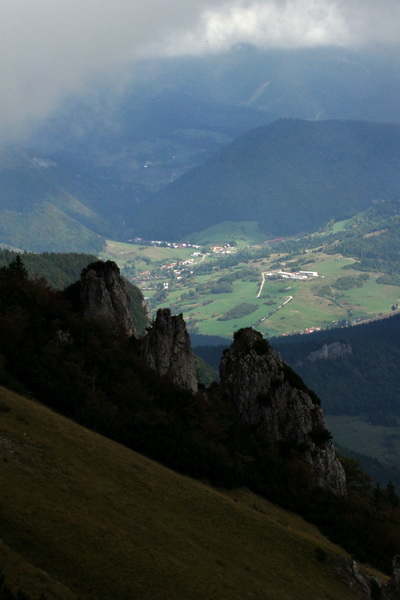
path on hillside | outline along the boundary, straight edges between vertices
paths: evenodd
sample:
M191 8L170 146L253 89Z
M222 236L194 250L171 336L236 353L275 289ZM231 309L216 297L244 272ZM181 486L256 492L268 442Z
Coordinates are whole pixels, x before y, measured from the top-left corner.
M266 317L261 318L260 322L263 322L268 318L284 307L286 305L293 299L293 296L288 296L286 300L275 309L273 310L265 316Z
M266 280L265 276L265 272L262 272L262 280L260 288L258 293L256 297L257 298L259 298L261 295L263 288L264 285Z

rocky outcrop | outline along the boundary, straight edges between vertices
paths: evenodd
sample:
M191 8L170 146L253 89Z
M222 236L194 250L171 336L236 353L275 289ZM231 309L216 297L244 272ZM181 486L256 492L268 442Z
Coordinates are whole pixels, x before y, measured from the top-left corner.
M381 600L392 600L389 590L388 584L381 580L364 567L359 566L350 556L331 554L327 554L324 558L333 568L335 572L339 575L340 579L361 598L368 600L380 599Z
M352 354L352 348L350 344L346 343L337 342L333 342L329 344L325 343L320 350L312 352L308 355L306 359L310 362L315 362L319 360L335 360L333 359L343 358Z
M130 302L123 278L120 275L119 269L115 262L109 261L105 262L99 261L88 265L82 273L80 284L80 299L83 310L84 316L91 319L100 319L106 322L119 334L130 336L134 330L133 318L130 309Z
M399 600L400 596L400 555L396 555L393 559L393 570L392 575L389 581L379 578L368 569L359 565L349 556L324 553L323 560L328 562L346 585L357 593L362 598L369 600ZM321 560L320 553L317 559Z
M168 377L174 384L195 394L198 388L196 359L191 347L190 339L182 315L172 316L169 308L158 309L156 319L141 343L141 353L149 367L163 376Z
M384 589L384 594L382 594L382 600L398 600L400 597L400 555L396 555L393 559L392 564L392 575L391 579L387 585Z
M336 456L335 452L318 399L306 387L301 380L281 359L270 347L259 332L247 327L235 333L233 345L224 352L220 368L221 383L225 385L238 409L243 421L257 428L268 440L270 444L279 447L282 443L289 444L298 449L312 473L317 486L330 490L339 495L346 494L346 480L343 468Z

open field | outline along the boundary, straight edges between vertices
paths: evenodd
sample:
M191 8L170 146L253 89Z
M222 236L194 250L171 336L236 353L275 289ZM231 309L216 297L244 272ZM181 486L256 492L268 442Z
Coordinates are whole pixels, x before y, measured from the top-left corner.
M212 226L200 232L194 232L187 237L195 243L203 245L218 244L226 242L235 242L238 247L259 244L264 242L266 238L265 234L261 233L258 229L257 223L253 221L235 222L228 221Z
M1 425L0 446L3 458L0 464L2 491L0 498L2 541L0 555L7 583L14 589L19 588L35 600L44 592L48 600L120 600L124 599L153 600L259 600L266 597L270 600L355 600L358 596L341 582L331 563L343 551L328 541L313 527L298 516L287 512L245 490L237 490L226 493L177 474L52 412L43 406L0 388ZM331 560L320 562L316 553L323 551Z
M138 261L140 266L144 268L151 262L184 260L188 259L193 251L193 249L187 248L174 249L165 247L151 246L143 246L108 240L106 248L100 255L102 258L116 261L121 269L127 261Z
M356 452L369 456L398 467L400 452L400 426L384 426L374 425L359 417L343 416L335 416L329 415L326 417L329 428L333 434L335 442L339 445L345 447L350 448Z
M268 337L363 320L390 313L393 305L400 303L400 288L394 285L383 285L376 282L381 273L357 271L355 259L335 254L327 254L323 246L319 246L323 233L314 234L310 239L315 240L316 248L291 252L269 253L269 245L250 245L259 235L253 222L234 223L226 222L202 232L193 242L201 242L206 245L235 243L234 247L225 245L225 253L211 253L201 257L193 258L193 248L169 248L108 242L103 257L115 260L121 268L124 275L138 285L149 300L152 312L161 306L170 306L175 313L182 312L190 330L207 335L218 335L229 339L238 328L254 326ZM257 298L264 273L279 269L287 270L305 270L318 272L318 277L306 281L266 279L261 292ZM228 311L244 304L254 304L253 312L225 320ZM352 220L334 224L330 231L342 232ZM228 290L214 290L220 281L231 282ZM164 267L172 263L178 263L174 271ZM194 262L185 266L178 264L189 260Z

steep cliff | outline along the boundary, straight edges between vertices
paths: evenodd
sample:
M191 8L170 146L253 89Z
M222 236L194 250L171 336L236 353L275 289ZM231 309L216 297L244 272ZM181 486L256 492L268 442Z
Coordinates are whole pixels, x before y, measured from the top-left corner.
M198 388L196 360L192 350L189 336L182 315L171 316L170 308L158 309L156 318L147 335L143 338L140 351L149 367L153 370L157 371L160 375L169 377L172 382L183 389L196 393Z
M304 385L301 380L280 358L269 346L260 333L248 328L239 331L235 334L232 346L224 352L220 368L221 383L226 386L241 415L243 421L258 428L265 436L270 444L276 446L291 445L299 451L313 474L316 485L330 490L339 495L346 494L346 481L344 471L336 456L330 435L326 428L325 420L317 398Z
M124 281L120 275L119 269L115 262L109 261L106 262L98 261L87 266L82 273L80 284L80 299L85 318L96 319L103 319L113 327L117 333L129 336L134 332L134 324L132 314L130 308L130 301Z

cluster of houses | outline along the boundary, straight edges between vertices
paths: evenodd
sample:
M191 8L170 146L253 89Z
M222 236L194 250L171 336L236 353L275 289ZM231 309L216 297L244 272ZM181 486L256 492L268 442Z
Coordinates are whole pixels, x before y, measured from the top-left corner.
M151 246L166 247L175 249L190 248L200 249L201 246L187 242L182 243L178 242L169 242L158 240L147 240L140 237L136 237L129 240L128 239L129 243L139 245L147 246Z
M161 271L162 270L172 271L175 275L175 279L179 281L182 280L184 274L188 271L187 267L195 263L194 259L188 259L186 260L168 264L161 267ZM168 287L168 283L163 285L166 290ZM189 270L189 274L193 274L193 270Z
M210 248L211 252L215 254L223 254L221 255L227 254L231 254L231 247L228 243L227 245L221 246L216 246L218 245L212 246Z
M161 270L164 271L173 272L177 281L182 280L184 274L193 274L193 270L190 269L190 265L191 265L195 262L194 259L186 259L188 260L170 263L166 265L161 266ZM147 282L161 277L156 275L150 271L146 270L147 271L140 272L136 277L132 277L131 280L139 284ZM163 285L164 289L168 289L170 284L166 281Z
M200 250L201 246L187 241L185 242L168 242L160 240L147 240L140 237L136 237L129 240L129 243L138 245L149 246L165 247L174 249L193 248L196 250ZM228 243L224 245L213 245L210 247L211 253L218 254L230 254L232 246ZM199 256L203 253L199 252L196 252L191 255L195 256Z

